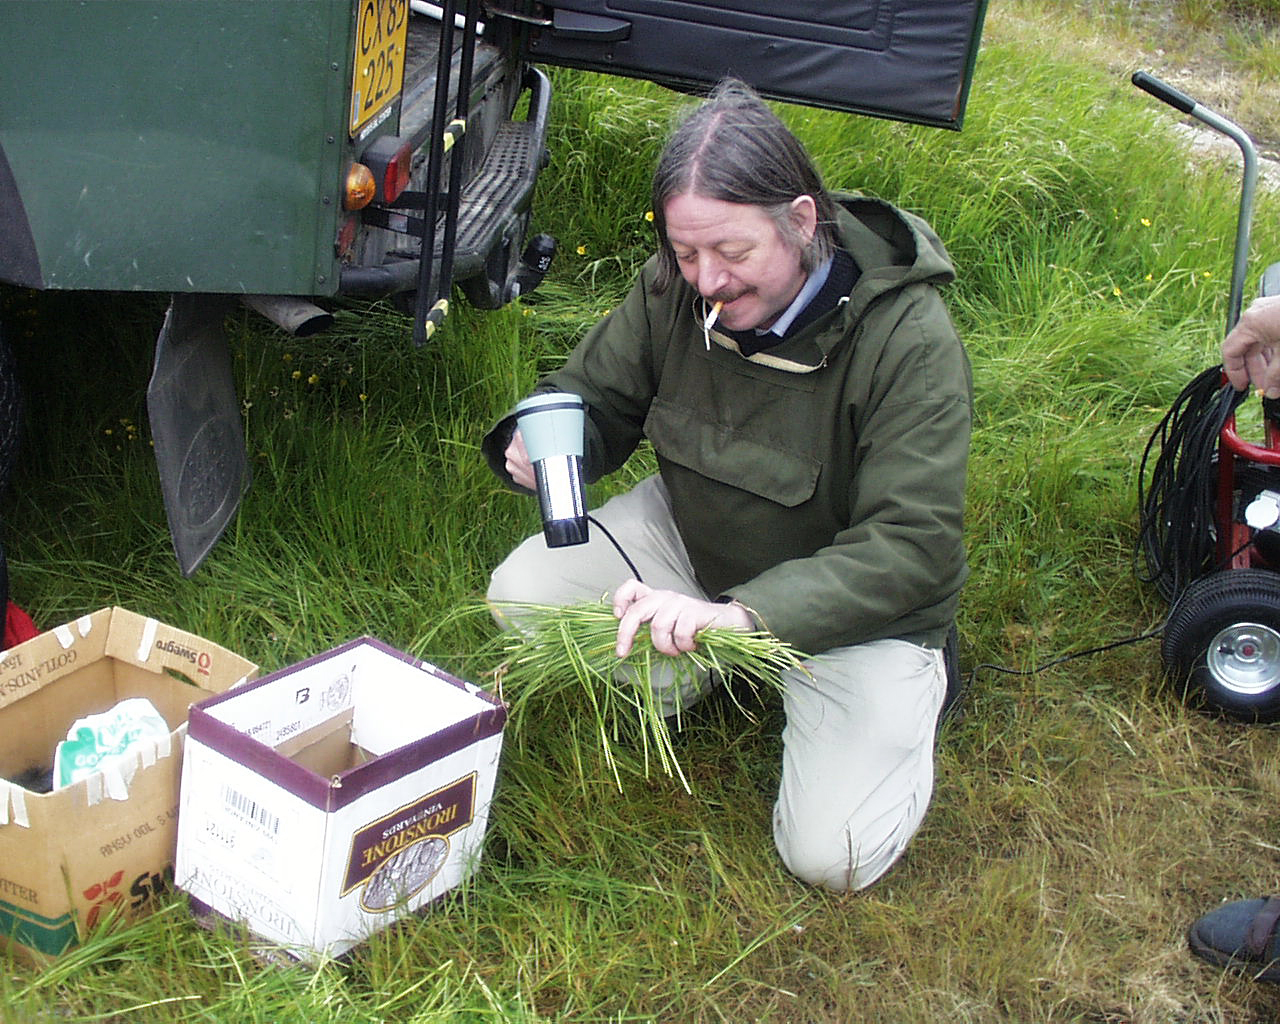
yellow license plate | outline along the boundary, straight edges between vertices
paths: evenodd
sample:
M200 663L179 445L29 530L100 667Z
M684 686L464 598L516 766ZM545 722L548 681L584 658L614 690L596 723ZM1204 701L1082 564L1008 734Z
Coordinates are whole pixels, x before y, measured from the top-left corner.
M357 0L353 77L349 131L353 138L399 96L403 87L409 10L409 0Z

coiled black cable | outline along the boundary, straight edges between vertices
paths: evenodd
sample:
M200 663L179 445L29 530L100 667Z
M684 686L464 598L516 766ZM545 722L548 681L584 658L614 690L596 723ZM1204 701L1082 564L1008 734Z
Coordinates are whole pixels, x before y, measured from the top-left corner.
M1165 599L1172 602L1189 583L1213 569L1217 535L1214 521L1217 481L1216 446L1223 425L1247 394L1222 382L1222 367L1216 366L1201 372L1185 387L1148 440L1139 468L1138 499L1141 518L1135 552L1145 566L1145 574L1139 569L1139 579L1154 584ZM1148 479L1148 464L1158 451Z

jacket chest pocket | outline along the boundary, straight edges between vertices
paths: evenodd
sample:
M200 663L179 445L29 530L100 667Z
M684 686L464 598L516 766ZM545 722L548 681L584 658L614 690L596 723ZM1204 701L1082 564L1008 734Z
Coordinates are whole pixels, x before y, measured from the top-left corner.
M658 455L710 479L787 507L798 506L813 497L822 467L821 460L812 455L748 433L741 428L711 421L692 409L675 405L660 398L653 401L643 428Z

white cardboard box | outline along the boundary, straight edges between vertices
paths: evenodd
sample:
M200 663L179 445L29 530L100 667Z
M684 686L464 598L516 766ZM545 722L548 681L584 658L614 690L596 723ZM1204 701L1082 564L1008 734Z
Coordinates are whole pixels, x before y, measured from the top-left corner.
M45 632L0 654L0 946L25 960L43 963L69 949L103 914L120 909L139 911L169 886L176 843L180 760L188 706L256 674L256 665L210 641L122 608L105 608ZM170 726L169 736L139 746L134 757L112 778L99 773L52 792L34 781L51 764L55 748L78 718L110 710L124 698L147 697Z
M500 756L506 706L479 688L366 636L192 707L183 769L176 864L176 883L199 902L308 962L340 955L386 925L436 899L468 877L478 865Z

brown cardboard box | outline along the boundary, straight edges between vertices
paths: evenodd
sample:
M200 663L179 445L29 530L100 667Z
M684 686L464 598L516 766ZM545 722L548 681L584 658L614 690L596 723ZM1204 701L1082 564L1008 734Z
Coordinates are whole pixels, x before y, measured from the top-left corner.
M64 952L104 913L117 907L135 911L170 883L175 852L181 753L189 705L257 675L256 665L209 641L118 607L103 609L49 631L0 654L0 947L37 964ZM51 766L55 748L78 718L106 711L130 696L148 698L170 726L168 741L147 745L121 774L128 787L125 799L113 799L99 774L53 792L39 792L11 780L29 777L32 767Z

